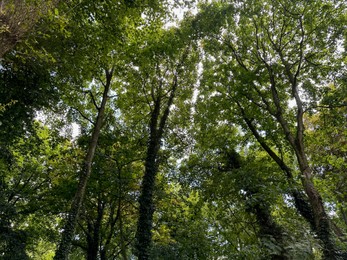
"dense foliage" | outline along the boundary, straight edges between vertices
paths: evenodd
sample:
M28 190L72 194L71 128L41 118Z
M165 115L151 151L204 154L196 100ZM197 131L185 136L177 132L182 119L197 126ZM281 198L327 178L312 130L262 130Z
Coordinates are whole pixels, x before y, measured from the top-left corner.
M346 77L346 30L347 8L345 1L322 0L314 1L301 0L159 1L120 0L18 1L0 1L0 259L7 259L299 259L347 259L347 206Z

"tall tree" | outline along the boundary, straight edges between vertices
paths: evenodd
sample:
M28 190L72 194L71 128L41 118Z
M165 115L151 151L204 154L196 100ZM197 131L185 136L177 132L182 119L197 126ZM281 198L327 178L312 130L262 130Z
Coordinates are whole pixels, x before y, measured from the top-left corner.
M142 170L142 164L144 148L136 134L136 129L128 128L125 124L118 121L117 128L114 130L114 123L109 114L106 125L101 134L97 151L93 165L93 169L86 193L86 198L84 201L76 232L76 236L72 243L75 249L80 248L84 251L87 259L98 259L98 255L102 259L107 259L115 257L120 257L127 260L130 253L131 254L130 246L135 238L137 210L135 206L136 198L134 195L139 190L138 180ZM85 136L81 136L81 145L86 146L88 143Z
M213 70L210 75L213 79L209 80L209 87L224 99L229 100L233 106L231 111L243 121L244 128L250 131L263 148L273 159L288 177L289 182L293 182L293 173L298 169L301 182L307 198L297 197L298 192L293 193L299 211L311 225L322 243L324 255L328 259L335 259L340 255L334 241L330 221L320 194L314 184L312 172L309 162L309 155L305 147L305 138L304 113L308 106L316 101L319 95L319 86L323 84L328 80L333 80L334 74L339 65L337 43L341 36L341 28L338 23L345 11L344 2L337 5L332 2L321 1L310 2L296 1L296 3L284 1L253 1L235 3L231 9L230 16L224 17L226 26L221 27L220 33L207 43L211 50L207 56L206 66ZM288 159L282 156L284 151L290 151L296 158L296 166L290 164ZM230 5L220 8L222 4L214 4L216 13L224 14L226 9L230 10ZM214 73L219 68L219 74ZM295 105L291 106L290 99ZM212 61L215 58L219 63Z
M345 203L346 193L343 188L346 182L345 168L346 146L345 136L346 130L344 122L344 117L346 109L346 100L343 93L346 87L344 75L333 83L323 88L324 93L324 97L318 104L311 107L305 117L306 127L307 149L310 155L313 173L316 177L318 187L320 187L323 197L328 204L337 215L332 216L336 224L341 224L339 229L334 223L333 227L337 232L341 240L345 240L345 234L340 229L345 230L347 222L346 213L346 205Z
M78 218L86 190L86 186L91 173L92 165L95 153L103 122L109 93L111 87L114 68L105 70L105 80L102 84L104 87L100 106L96 105L98 110L92 133L85 158L84 160L76 193L72 203L71 208L64 229L62 236L61 242L55 256L55 259L65 259L68 257Z
M303 241L302 236L310 237L307 231L299 234L298 230L288 235L288 226L282 223L290 223L298 218L294 216L292 206L284 207L285 203L281 197L287 197L289 189L286 184L286 178L277 167L255 144L250 141L249 136L242 133L229 122L227 118L232 119L232 115L222 114L220 108L221 99L217 96L209 97L209 103L201 101L199 96L196 102L194 121L195 127L191 129L191 133L194 137L194 147L188 154L187 159L182 161L179 179L184 186L188 185L199 191L211 210L208 214L212 214L215 209L218 213L211 219L210 228L212 241L223 246L219 255L225 253L225 257L236 259L251 258L255 254L259 255L259 260L263 257L274 259L280 259L308 257L312 257L312 250L309 243ZM279 208L286 212L288 219L284 219L275 212ZM305 223L299 222L302 226L306 226ZM296 247L295 244L301 244L301 247ZM239 150L238 154L234 149Z
M15 139L2 150L0 163L1 167L0 173L1 187L0 195L1 201L0 210L1 220L0 227L1 231L0 242L1 251L6 259L26 259L27 254L33 255L38 249L38 245L42 240L48 244L53 242L56 234L54 230L53 225L57 224L56 218L49 214L56 211L52 204L52 200L57 202L56 193L54 187L63 168L66 174L72 174L66 161L71 159L69 152L71 149L71 144L65 137L59 136L59 132L55 131L51 131L40 123L36 122L33 126L33 130L29 132L23 137ZM60 203L61 210L64 206L64 203ZM41 231L46 229L46 233Z
M65 9L69 11L73 4L73 12L67 12L65 16L68 21L65 29L53 28L57 33L48 39L50 45L46 44L55 59L59 61L56 68L57 81L60 85L73 90L72 95L67 93L65 101L77 109L81 116L88 120L92 125L90 141L82 168L80 172L80 180L62 236L61 242L54 259L67 259L78 217L85 193L86 185L89 178L99 136L103 125L107 101L112 87L112 81L115 71L115 65L117 70L122 67L122 55L133 36L128 28L135 28L134 24L141 21L141 13L147 6L137 6L136 2L105 1L101 3L86 0L66 3ZM90 96L89 104L75 102L75 97L80 97L84 93ZM96 115L83 113L88 110L82 111L78 108L85 106L95 106ZM58 37L61 41L57 47L54 43ZM74 37L69 37L70 33L75 33ZM156 6L152 2L150 6ZM102 92L101 96L97 95Z
M134 87L132 91L126 90L125 95L134 97L138 100L136 105L133 104L129 111L124 111L128 119L130 110L134 115L140 111L145 115L149 114L148 118L140 119L142 124L146 122L146 127L148 132L144 175L142 183L141 193L139 199L139 218L137 227L136 244L137 252L139 259L148 259L150 256L152 223L154 210L153 197L156 176L158 171L159 163L159 155L168 119L175 97L188 95L184 93L191 92L189 88L192 79L187 78L195 71L183 70L184 67L190 68L195 64L188 60L196 59L196 55L192 54L190 42L180 30L173 28L166 30L154 28L156 36L152 32L144 37L142 44L144 44L135 58L132 65L132 69L128 81ZM136 119L140 116L136 114ZM135 107L137 112L134 114Z

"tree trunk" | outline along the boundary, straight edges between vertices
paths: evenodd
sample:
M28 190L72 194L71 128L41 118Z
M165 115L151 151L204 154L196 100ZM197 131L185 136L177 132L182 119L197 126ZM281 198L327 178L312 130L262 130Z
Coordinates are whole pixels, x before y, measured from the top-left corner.
M88 228L89 234L87 237L87 260L95 260L97 259L98 251L98 239L92 234L94 233L93 230L93 225L90 225L90 228Z
M91 173L92 162L93 160L97 144L100 133L102 127L108 94L110 88L113 71L113 69L109 70L111 71L106 71L106 83L104 86L104 90L101 105L98 109L98 113L94 128L92 134L91 140L89 144L87 154L85 158L82 170L80 174L80 178L77 190L71 206L71 208L66 221L59 246L56 252L54 259L57 260L64 260L68 259L68 256L75 231L75 229L79 215L81 207L85 194L87 183Z
M323 248L322 248L325 259L339 259L337 250L336 245L332 237L332 230L330 220L324 209L323 202L321 197L319 193L314 186L313 182L312 182L311 178L306 178L302 177L302 182L304 189L309 199L312 208L314 224L314 230L321 241ZM312 171L307 165L303 171L304 176L310 175L311 173L307 174L306 171Z
M151 242L152 238L151 234L152 226L152 222L154 210L153 199L153 192L155 183L155 179L158 167L157 164L157 156L159 151L160 143L160 139L158 135L158 131L157 127L160 110L160 98L156 102L154 110L151 116L150 130L150 134L149 141L147 149L147 156L145 162L145 173L143 179L141 190L141 194L139 198L139 215L136 238L137 238L136 245L137 252L139 260L144 260L149 259L150 255Z
M153 198L153 193L155 181L155 178L157 170L157 166L155 160L157 154L152 151L147 158L146 162L145 171L145 175L143 179L141 193L139 200L140 207L139 210L139 216L137 232L137 244L138 256L139 260L144 260L149 259L151 245L152 235L151 235L153 215L154 211Z
M88 237L87 235L87 244L88 242L87 251L87 260L97 260L98 258L99 249L100 237L100 229L101 227L104 214L104 207L103 203L99 200L98 199L97 212L98 212L97 217L95 221L95 223L92 219L88 225L89 235Z
M315 186L312 180L312 170L309 165L304 142L304 128L305 130L303 119L304 112L303 105L298 88L297 77L300 71L300 65L295 75L292 73L288 64L280 53L281 60L285 67L286 73L292 88L292 95L296 102L297 107L296 114L296 132L295 137L287 127L288 124L283 117L281 111L277 114L277 120L282 126L284 132L289 143L295 152L301 174L301 179L304 190L308 197L309 202L311 206L313 215L314 230L321 242L323 247L324 259L337 259L339 258L335 242L333 241L331 224L328 216L325 211L322 198ZM274 99L278 99L278 97L274 97ZM300 49L302 53L302 48L300 48Z
M127 255L125 239L124 234L123 221L121 211L120 209L119 216L119 220L120 238L121 255L123 259L123 260L127 260L128 259ZM121 200L119 200L119 207L121 210L121 205L120 205Z
M286 122L284 122L281 113L277 113L277 118L283 127L286 135L290 144L296 153L298 160L300 169L302 176L302 185L309 201L297 189L293 189L292 192L297 210L310 224L313 230L321 242L323 247L323 252L325 259L338 259L338 256L335 243L332 239L331 232L330 221L325 211L320 193L315 188L312 182L311 170L309 166L304 152L303 141L298 142L291 134ZM284 163L282 159L278 157L266 143L264 139L259 134L251 120L248 119L240 103L237 100L236 102L239 107L244 120L254 136L264 149L286 174L290 185L293 181L293 177L290 168ZM302 127L299 131L303 131ZM278 101L276 106L279 106Z
M161 117L160 118L161 101L160 90L159 95L155 101L155 106L151 114L149 142L147 148L147 156L145 162L145 173L143 179L141 190L141 194L139 198L139 216L136 237L136 252L139 260L147 260L150 256L152 237L151 233L152 229L152 223L154 210L153 197L153 193L155 185L155 180L158 169L158 164L157 159L160 148L160 144L166 123L175 94L177 87L177 75L175 75L173 81L170 95L167 101L165 109Z
M103 247L101 248L100 253L100 259L103 260L107 260L107 253L109 249L111 243L112 237L113 237L115 232L116 224L120 216L121 210L121 198L117 198L119 199L118 204L118 208L116 214L116 216L114 216L115 212L115 208L113 204L111 204L111 206L109 218L108 222L110 226L110 231L109 231L105 242Z

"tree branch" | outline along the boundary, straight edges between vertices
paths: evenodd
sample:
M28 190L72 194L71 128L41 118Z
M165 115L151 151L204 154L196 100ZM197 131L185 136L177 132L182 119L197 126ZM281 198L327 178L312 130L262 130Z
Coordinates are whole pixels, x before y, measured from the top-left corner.
M93 94L91 90L88 91L88 92L92 100L93 104L98 111L100 110L100 108L97 104Z
M77 111L80 115L81 116L83 116L81 117L88 121L93 125L95 125L95 122L90 119L81 112L78 108L72 107L71 108Z
M263 148L269 155L285 173L288 179L293 179L293 175L290 168L286 165L282 159L268 146L264 139L260 135L256 129L252 122L247 116L244 110L239 101L235 101L240 110L242 117L253 135L259 143Z

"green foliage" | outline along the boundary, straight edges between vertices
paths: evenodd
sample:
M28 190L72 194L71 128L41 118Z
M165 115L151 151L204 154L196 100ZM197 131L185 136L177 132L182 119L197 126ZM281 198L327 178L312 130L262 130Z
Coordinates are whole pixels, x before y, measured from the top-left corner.
M161 148L155 161L159 164L154 195L153 246L150 259L320 259L324 250L295 206L294 191L301 191L302 174L297 155L287 137L298 135L298 93L303 107L303 148L313 172L313 184L320 193L341 249L346 248L344 236L347 231L346 120L345 37L346 7L344 1L232 1L201 1L197 3L198 13L193 16L195 4L184 1L107 1L71 0L53 6L51 1L23 1L22 7L33 7L32 17L18 27L22 34L1 60L0 71L0 259L52 259L66 215L77 186L78 177L96 120L108 71L114 69L105 117L95 154L70 258L130 259L134 257L133 250L138 214L138 202L150 133L150 120L156 104L160 100L159 119L170 106L165 130L159 141ZM0 10L0 43L12 32L3 19L27 18L30 13L20 13L15 5L21 1L2 1L9 4ZM178 20L172 10L178 7L188 11L182 20L170 27L166 23ZM292 176L263 150L265 145L290 169ZM80 128L79 136L71 136L72 122ZM279 115L283 118L289 130L285 133ZM177 85L172 105L168 102L173 91ZM35 120L38 111L43 124ZM254 136L250 124L260 136ZM42 5L42 13L36 8Z
M3 58L4 54L10 51L14 48L17 43L24 39L30 30L32 30L35 25L40 18L48 13L54 7L58 0L47 1L43 0L19 1L17 0L6 0L1 2L0 13L0 43L1 47L0 52L0 59Z
M336 85L331 85L326 88L326 93L321 103L316 108L316 113L307 117L307 123L308 127L307 136L308 136L307 145L311 155L316 178L316 183L320 188L327 204L327 207L333 218L338 231L337 235L340 236L346 232L346 220L345 216L346 208L346 193L344 187L346 184L346 176L345 172L346 166L345 158L346 152L346 144L345 137L346 130L344 122L346 109L345 102L345 97L341 94L344 90L346 85L344 79L336 81ZM345 249L345 245L340 245Z
M32 255L38 254L37 250L41 250L39 246L41 242L51 246L55 241L57 233L56 227L58 222L57 216L51 213L60 213L66 205L64 205L64 201L57 202L57 181L62 178L61 172L68 174L69 167L66 159L70 157L71 148L68 141L64 142L64 138L42 126L38 123L33 124L33 133L23 138L17 140L3 150L1 163L1 182L2 188L0 193L1 197L1 227L3 231L0 244L5 247L4 252L8 251L8 257L12 259L17 256L23 259L26 251ZM61 187L67 187L66 181Z
M24 59L13 57L13 59L2 62L2 67L0 71L0 103L6 106L1 112L0 117L0 129L1 137L0 141L4 143L8 142L30 130L32 126L32 122L36 112L37 111L45 107L52 107L57 97L57 91L51 83L49 72L45 67L47 65L34 58Z

